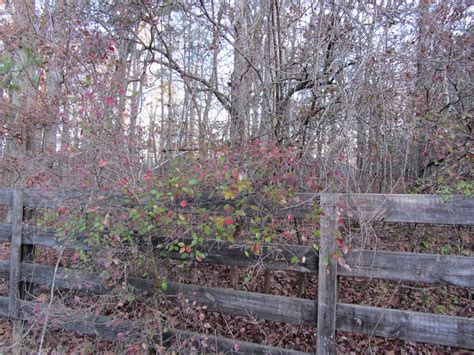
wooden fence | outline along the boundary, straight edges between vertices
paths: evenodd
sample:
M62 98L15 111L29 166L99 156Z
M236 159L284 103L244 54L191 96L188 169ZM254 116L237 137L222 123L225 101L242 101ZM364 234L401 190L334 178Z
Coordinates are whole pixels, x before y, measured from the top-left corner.
M314 301L273 295L174 283L170 283L164 294L175 299L180 294L215 312L317 327L317 354L330 354L335 352L335 329L374 336L395 338L470 349L474 349L474 319L340 303L337 302L337 275L454 285L469 288L474 288L474 258L469 257L359 250L351 252L346 260L352 271L339 267L331 257L336 249L335 235L338 215L367 222L378 221L402 223L451 224L474 225L474 198L451 197L448 202L437 196L419 195L335 194L300 194L301 205L282 211L301 218L309 211L305 204L317 199L325 211L321 221L320 251L318 256L312 248L298 245L276 246L261 258L266 268L276 270L291 270L303 273L318 273L318 299ZM0 297L0 315L18 321L29 319L47 306L25 300L23 289L25 284L52 285L60 289L83 290L97 294L108 293L97 274L88 274L84 271L52 267L30 263L24 260L24 245L36 245L57 248L62 244L53 231L23 224L24 209L45 205L44 199L37 190L0 189L0 205L12 206L11 224L0 224L0 242L11 242L11 257L9 261L0 261L0 277L9 278L9 297ZM126 320L117 322L107 316L79 313L71 309L51 309L51 318L58 319L66 330L99 336L112 340L134 327L133 322ZM209 253L203 262L239 266L251 266L260 261L244 255L244 250L230 247L228 242L206 241L203 249ZM220 349L246 353L297 354L300 352L220 337L207 336L209 342ZM161 334L165 343L180 338L202 339L204 335L182 330L174 329ZM139 290L154 292L155 286L151 280L131 277L128 282ZM294 264L290 261L293 256L306 259L305 263ZM73 245L77 249L86 248L86 245ZM177 254L169 253L167 257L178 258Z

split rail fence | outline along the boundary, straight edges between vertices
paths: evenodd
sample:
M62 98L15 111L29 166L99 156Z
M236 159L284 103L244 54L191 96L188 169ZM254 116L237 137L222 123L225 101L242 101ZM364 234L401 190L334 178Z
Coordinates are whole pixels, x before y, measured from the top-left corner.
M299 194L301 201L313 202L317 199L324 211L322 218L319 255L310 247L295 245L276 246L258 261L251 257L246 257L243 250L231 247L228 242L206 241L207 255L203 262L248 267L263 260L266 268L274 270L291 270L303 273L318 273L318 297L315 301L273 295L174 283L170 283L164 294L174 299L180 294L214 312L310 326L317 327L317 343L314 348L318 354L331 354L335 352L336 330L470 349L474 349L474 319L341 303L337 302L337 275L426 283L438 283L474 289L474 258L470 257L361 250L352 251L346 259L352 271L339 267L331 257L336 250L337 216L359 219L368 223L375 221L402 223L474 225L474 199L455 196L445 202L441 197L432 195L331 194ZM8 317L17 322L30 319L47 305L34 303L25 299L25 287L30 284L54 286L59 289L82 290L96 294L108 293L97 274L88 274L84 271L53 267L32 263L26 253L32 245L56 248L64 246L53 231L23 224L25 209L49 205L37 190L0 189L0 205L12 206L11 224L0 224L0 242L11 242L11 256L9 261L0 261L0 277L9 279L9 297L0 297L0 316ZM63 328L70 331L99 336L112 340L133 328L133 322L126 320L115 322L110 317L79 313L71 309L52 309L51 317L60 320ZM215 336L209 336L173 328L161 334L164 343L184 339L208 339L208 343L226 351L248 353L297 354L301 352ZM139 290L155 291L155 286L150 279L131 278L127 281ZM295 218L302 218L309 211L303 202L297 208L285 209L283 213L292 213ZM290 260L294 256L301 260L305 257L305 263L292 264ZM75 245L67 247L80 249L86 246ZM180 258L172 253L167 257Z

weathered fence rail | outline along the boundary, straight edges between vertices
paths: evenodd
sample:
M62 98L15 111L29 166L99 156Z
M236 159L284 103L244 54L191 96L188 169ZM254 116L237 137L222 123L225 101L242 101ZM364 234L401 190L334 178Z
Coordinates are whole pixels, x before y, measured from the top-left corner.
M341 268L337 268L338 275L384 279L389 280L434 283L465 287L471 287L474 283L474 271L472 258L457 256L395 252L354 250L347 256L347 262L352 271ZM273 245L271 249L258 258L245 255L244 248L225 241L204 241L202 251L209 255L202 261L206 263L245 267L254 266L260 263L267 269L276 270L285 270L309 273L317 272L319 258L312 247L297 245ZM51 229L45 231L37 227L23 226L23 244L57 248L65 245L57 239L55 231ZM11 242L12 224L0 224L0 242ZM180 253L166 252L163 257L182 260ZM300 260L305 256L306 262L294 264L290 262L294 255ZM75 244L68 247L78 249L87 249L86 244ZM165 244L170 239L160 236L156 241ZM181 238L188 245L192 239Z
M263 257L264 268L319 273L318 301L232 290L171 283L165 293L172 299L181 294L216 312L317 327L318 333L317 353L334 353L336 329L364 334L474 349L474 319L355 305L337 303L337 275L446 284L474 288L474 258L466 257L392 252L354 251L346 258L353 271L340 268L330 257L335 249L336 220L338 215L359 219L366 222L379 221L442 224L474 224L474 200L455 197L446 202L437 196L399 195L321 195L321 199L315 195L301 194L299 208L281 209L282 214L291 213L296 216L303 216L309 211L305 204L311 204L317 199L324 209L324 216L321 221L321 250L318 256L312 248L295 245L274 245ZM60 268L56 270L48 266L23 262L19 251L22 245L38 245L56 248L65 244L57 238L54 230L23 225L20 212L25 206L46 206L35 190L16 191L0 188L0 204L13 206L12 224L0 224L0 241L12 243L11 261L0 261L0 277L10 280L10 297L0 297L0 315L16 319L29 319L45 306L25 301L20 293L20 282L51 286L54 278L55 287L103 294L109 291L96 274L88 274L83 271ZM132 330L136 325L127 320L118 324L110 318L92 315L78 315L71 308L53 311L53 316L61 320L66 329L115 339L118 333ZM208 255L204 262L237 266L251 266L263 261L245 257L243 249L227 242L206 241L203 249ZM242 352L297 354L293 350L269 347L216 336L214 344L228 350L237 344ZM129 281L136 289L150 293L155 292L155 286L151 280L130 277ZM179 337L193 336L199 338L198 334L173 329L162 335L165 340L170 341ZM306 258L306 262L294 265L290 261L293 255ZM167 237L156 237L156 243L166 243ZM74 244L66 247L87 249L86 245ZM176 252L160 256L180 258Z
M348 255L346 260L352 271L341 268L337 268L338 275L382 279L400 281L408 281L430 283L437 283L456 286L467 287L474 285L474 266L472 258L459 256L380 251L354 250ZM312 247L297 245L271 245L271 249L265 252L257 258L253 256L247 257L244 252L244 247L224 241L209 241L205 240L201 250L209 255L202 261L205 263L247 267L262 264L267 268L273 270L284 270L309 273L317 273L319 256ZM23 244L55 248L66 246L72 249L88 249L87 245L78 243L69 245L58 239L54 229L43 229L31 226L23 226ZM0 224L0 242L11 242L12 224ZM180 253L167 252L162 256L182 260ZM154 242L165 244L171 240L165 237L157 237ZM305 263L291 263L291 259L294 255L300 260L305 257ZM186 238L180 238L188 245L193 240ZM264 243L263 250L267 249Z
M469 336L474 330L474 321L468 318L428 314L417 312L392 310L374 307L345 304L337 304L336 315L337 327L342 330L377 336L392 337L408 340L433 343L462 347L472 347L473 343ZM169 298L176 298L181 295L202 305L206 305L209 311L255 318L316 327L317 323L317 305L314 301L302 299L226 289L212 288L176 283L169 283L167 290L163 291ZM23 263L21 267L21 276L20 280L37 284L51 286L54 277L56 287L74 290L80 290L97 294L105 294L110 290L100 282L99 274L92 274L81 271L61 268L54 272L54 268L48 266ZM155 286L152 280L140 278L130 278L128 282L138 290L153 294L155 290ZM0 266L0 277L8 278L9 272L9 261L1 261ZM72 310L68 311L73 314Z

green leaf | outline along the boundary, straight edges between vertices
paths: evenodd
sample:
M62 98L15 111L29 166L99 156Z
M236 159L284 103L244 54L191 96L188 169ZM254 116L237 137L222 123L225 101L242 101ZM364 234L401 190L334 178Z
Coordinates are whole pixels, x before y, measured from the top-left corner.
M188 183L191 185L195 185L199 184L199 181L197 179L191 178L193 179L190 179Z
M326 266L326 268L329 264L329 258L326 256L324 256L322 261L324 266Z
M250 227L250 232L255 235L260 234L260 228L258 227L252 227L251 229Z
M472 194L472 188L473 190L472 183L470 182L461 180L461 181L458 182L456 187L458 191L464 195L466 197L470 197Z
M424 239L421 243L424 248L428 249L430 248L430 244L429 241L425 240Z
M168 284L167 280L163 280L161 283L160 287L161 287L163 291L166 291L168 288Z
M212 234L212 230L211 229L208 225L204 225L202 228L202 231L208 236L210 236Z
M38 74L34 74L31 80L32 80L34 87L37 87L39 85L40 75Z
M13 90L17 90L20 88L19 81L14 78L13 78L9 80L5 80L2 84L3 87Z
M295 256L293 256L290 261L292 264L297 264L299 261L299 259Z
M247 216L246 215L246 213L242 210L238 210L235 212L238 216L243 217Z
M80 260L84 262L85 261L87 260L87 257L84 251L85 250L80 250L79 253Z
M130 218L134 219L138 219L140 216L140 214L136 209L132 208L129 213Z
M183 193L184 191L187 195L192 196L194 195L194 191L191 189L186 187L182 187Z
M320 248L319 244L313 243L315 244L312 244L313 249L317 251L321 250L320 249Z
M449 245L441 247L440 251L442 255L445 255L450 253L451 249L452 248Z
M13 66L13 60L11 56L0 56L0 75L3 75L9 73Z
M36 63L36 56L32 48L24 46L23 47L23 52L26 56L26 65L30 67L34 66Z

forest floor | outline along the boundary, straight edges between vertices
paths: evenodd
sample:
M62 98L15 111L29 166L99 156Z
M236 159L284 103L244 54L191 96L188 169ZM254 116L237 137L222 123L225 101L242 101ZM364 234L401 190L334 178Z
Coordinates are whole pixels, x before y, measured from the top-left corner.
M451 286L340 277L339 282L339 302L465 317L474 317L473 300L473 290ZM304 326L257 320L250 317L233 316L218 314L184 302L179 305L169 302L162 302L161 306L166 310L168 325L210 335L217 334L225 337L308 352L314 351L316 341L315 328ZM367 248L375 246L379 250L472 256L473 229L444 226L430 227L409 225L403 226L381 225L374 228L374 236L363 241ZM337 353L403 353L418 354L467 353L461 349L369 336L337 331ZM48 330L43 347L43 353L105 353L126 352L137 353L144 352L141 342L125 348L118 342L108 342L92 336L84 336L57 330ZM178 262L171 261L168 265L168 279L173 281L210 287L231 288L232 273L237 272L226 266L198 264L187 268L179 267ZM292 297L298 297L298 274L294 272L272 271L271 294ZM251 269L239 269L237 290L263 292L263 270ZM11 351L11 322L0 318L0 351L7 353ZM37 352L41 329L31 327L24 340L25 351ZM302 298L317 299L317 278L315 273L307 276L306 288ZM125 305L118 313L131 319L138 319L148 311L146 307L134 306L132 314ZM93 305L96 301L93 296L75 295L73 299ZM48 290L39 288L35 293L38 299L44 302L48 300ZM0 295L8 295L8 283L0 278ZM8 247L3 245L0 249L0 259L8 259ZM52 262L46 252L40 258Z

